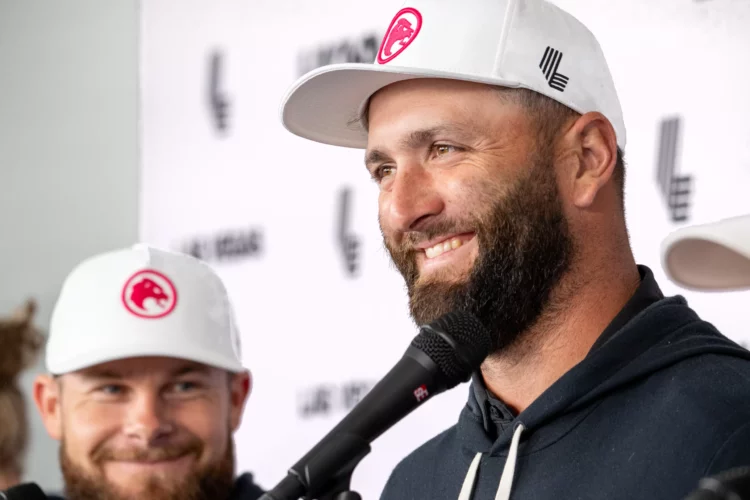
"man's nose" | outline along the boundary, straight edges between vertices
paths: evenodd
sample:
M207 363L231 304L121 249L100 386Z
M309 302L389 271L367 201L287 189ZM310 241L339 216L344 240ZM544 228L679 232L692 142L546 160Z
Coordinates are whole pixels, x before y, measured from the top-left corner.
M444 210L444 203L439 193L435 188L435 183L431 173L419 165L408 165L398 169L390 190L386 196L385 215L389 218L388 222L392 229L401 232L418 231L423 223Z
M159 395L149 391L143 391L130 401L128 411L125 431L128 438L145 446L150 445L173 432L174 428L169 419L169 413L165 403Z

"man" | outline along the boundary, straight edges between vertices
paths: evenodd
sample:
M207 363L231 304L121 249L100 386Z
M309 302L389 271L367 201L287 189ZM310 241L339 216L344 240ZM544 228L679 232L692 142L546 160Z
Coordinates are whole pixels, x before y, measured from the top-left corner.
M478 316L493 334L494 348L473 380L468 402L457 424L414 451L395 468L381 496L385 500L444 499L681 499L696 487L700 478L750 461L750 353L728 340L691 310L682 297L664 298L649 268L637 265L630 249L624 214L624 121L608 65L594 36L574 17L543 0L413 0L400 9L388 27L375 63L327 66L311 72L295 84L282 105L284 127L300 136L327 144L365 149L365 165L379 188L379 220L386 246L406 282L414 322L424 324L451 310L466 310Z
M250 372L242 366L239 338L227 293L221 280L208 266L192 257L140 245L99 255L81 262L66 279L52 316L46 355L48 374L35 380L34 398L49 435L61 441L60 460L68 500L171 499L254 500L263 493L247 473L235 478L233 434L239 426L251 384Z

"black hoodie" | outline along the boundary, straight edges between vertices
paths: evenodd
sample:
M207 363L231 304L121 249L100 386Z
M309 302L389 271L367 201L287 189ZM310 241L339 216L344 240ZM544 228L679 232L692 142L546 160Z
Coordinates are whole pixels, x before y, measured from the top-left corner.
M640 265L642 281L638 291L584 359L551 386L517 417L488 393L477 375L470 391L469 402L460 414L458 423L411 453L395 468L384 489L380 500L431 500L435 499L518 500L622 500L645 499L682 500L696 487L700 478L740 465L750 464L750 353L721 335L712 325L700 319L682 297L662 298L650 270Z

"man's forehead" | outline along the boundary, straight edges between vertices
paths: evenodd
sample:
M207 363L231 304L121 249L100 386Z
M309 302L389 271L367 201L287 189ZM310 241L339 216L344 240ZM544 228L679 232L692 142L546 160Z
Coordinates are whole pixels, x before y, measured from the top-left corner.
M388 102L388 96L384 96L379 102L371 99L360 121L367 131L368 139L367 149L382 149L387 146L394 147L414 144L416 138L422 138L440 133L460 135L464 138L474 137L501 132L508 127L516 127L526 114L523 108L516 100L506 96L505 92L484 85L481 94L476 94L477 99L463 100L444 96L433 101L411 102L407 106L397 101Z
M137 357L111 361L82 369L73 373L82 378L126 378L153 375L160 375L173 376L191 373L209 373L218 369L193 361L167 357Z

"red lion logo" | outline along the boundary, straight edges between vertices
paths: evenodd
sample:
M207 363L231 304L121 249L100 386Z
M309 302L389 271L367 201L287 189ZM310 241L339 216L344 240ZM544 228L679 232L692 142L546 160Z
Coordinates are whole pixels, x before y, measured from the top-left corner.
M400 18L396 24L390 32L384 46L383 52L386 57L391 57L393 45L398 42L405 44L413 34L414 30L410 22L404 18Z
M408 7L398 12L391 22L382 41L377 57L377 63L384 64L398 56L404 50L415 40L421 29L422 23L422 16L420 12L414 8Z
M159 307L163 308L167 305L164 303L171 298L150 278L144 278L133 286L130 298L131 302L139 308L145 311L144 303L146 299L150 298L154 299Z
M167 316L175 309L178 299L178 293L173 283L167 276L153 269L143 269L132 275L126 282L122 289L121 296L122 303L127 310L134 315L142 318L155 319ZM146 304L147 299L153 300Z

